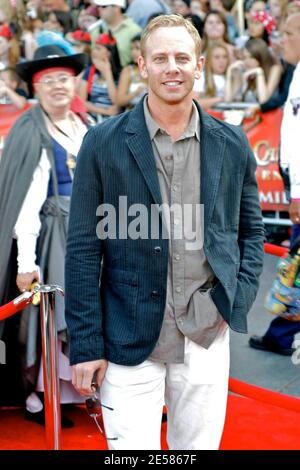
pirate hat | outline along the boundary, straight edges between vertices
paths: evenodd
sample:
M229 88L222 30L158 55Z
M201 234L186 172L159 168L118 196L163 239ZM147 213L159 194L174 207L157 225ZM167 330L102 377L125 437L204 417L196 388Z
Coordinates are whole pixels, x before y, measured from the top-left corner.
M34 54L33 60L17 64L16 67L16 71L21 78L27 83L31 83L34 74L48 68L55 67L64 67L73 69L75 74L78 75L83 69L87 63L87 55L83 53L70 55L67 55L65 51L56 45L47 45L37 48Z

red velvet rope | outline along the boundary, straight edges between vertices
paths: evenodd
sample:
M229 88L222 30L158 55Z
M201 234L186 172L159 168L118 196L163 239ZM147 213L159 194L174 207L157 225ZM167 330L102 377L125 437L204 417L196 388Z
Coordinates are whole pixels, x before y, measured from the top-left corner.
M258 401L290 410L295 411L300 413L300 399L284 394L272 391L250 384L246 383L234 378L229 378L229 391ZM1 307L0 308L0 321L11 316L24 307L26 305L14 305L13 301ZM287 248L276 246L266 242L264 246L265 253L280 257L289 251Z
M33 299L33 295L31 298L25 299L21 302L17 304L15 304L14 300L0 307L0 321L10 317L22 310L30 303L31 303Z
M287 252L288 254L289 249L284 247L274 245L269 243L265 243L264 246L264 250L266 254L268 254L280 257L284 256Z

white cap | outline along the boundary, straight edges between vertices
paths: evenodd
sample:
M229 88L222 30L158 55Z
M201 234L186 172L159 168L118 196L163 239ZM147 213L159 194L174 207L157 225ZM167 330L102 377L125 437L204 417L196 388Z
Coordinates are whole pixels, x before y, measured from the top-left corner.
M126 0L94 0L94 4L97 6L118 6L121 8L126 8Z

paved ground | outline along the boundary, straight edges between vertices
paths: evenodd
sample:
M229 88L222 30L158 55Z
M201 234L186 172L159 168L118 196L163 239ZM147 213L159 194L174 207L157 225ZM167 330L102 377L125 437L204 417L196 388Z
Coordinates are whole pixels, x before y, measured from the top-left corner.
M300 397L300 351L298 355L299 365L293 364L291 358L268 352L254 350L248 346L248 340L250 335L255 334L261 335L265 332L270 322L274 317L266 311L263 307L264 298L274 278L275 269L278 258L269 255L265 255L264 271L261 280L260 289L255 303L249 315L249 332L247 335L231 332L231 376L247 382L253 384L294 396ZM300 339L300 333L295 337Z

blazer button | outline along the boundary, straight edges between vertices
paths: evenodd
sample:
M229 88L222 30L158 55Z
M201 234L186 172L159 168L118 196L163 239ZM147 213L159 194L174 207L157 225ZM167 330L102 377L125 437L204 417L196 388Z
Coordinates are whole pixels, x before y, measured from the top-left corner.
M155 300L157 300L160 296L159 292L155 290L151 292L151 298Z
M162 249L161 246L157 246L155 247L154 248L154 252L157 254L161 253Z

